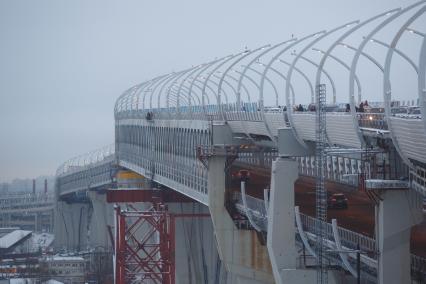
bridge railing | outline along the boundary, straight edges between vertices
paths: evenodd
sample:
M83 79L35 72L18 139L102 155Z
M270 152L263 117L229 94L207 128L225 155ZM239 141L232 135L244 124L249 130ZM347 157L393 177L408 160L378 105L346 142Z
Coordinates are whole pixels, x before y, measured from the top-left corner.
M361 250L369 252L376 252L376 244L375 239L352 231L338 226L338 232L342 242L342 245L351 249L356 249L359 243ZM323 223L323 227L326 231L326 235L328 239L334 241L332 226L330 223L321 221L315 218L301 213L301 218L303 226L305 231L315 234L315 230L319 222Z
M20 196L13 195L11 196L7 196L0 198L0 209L4 209L9 208L33 206L48 205L53 205L54 200L54 196L51 194L46 194L42 193L44 194L24 194Z
M422 168L418 167L416 168L411 170L410 173L410 187L421 193L424 198L426 198L426 170Z
M263 231L267 231L268 222L267 217L267 213L263 201L248 195L246 195L246 201L247 209L250 212L245 212L242 194L239 192L234 192L233 197L233 201L234 201L238 211L245 214L250 214L252 219L256 224Z
M111 144L97 150L78 156L67 161L60 166L57 170L56 175L59 176L67 175L73 172L78 172L94 166L98 164L110 161L114 159L115 151L115 144Z
M426 279L426 258L411 254L411 273L413 277L413 279L420 280L422 281ZM422 283L424 282L419 282Z
M359 233L340 227L338 227L338 232L342 242L342 245L352 249L356 249L359 243L361 250L372 252L376 252L376 243L374 239ZM267 228L267 214L264 201L254 197L246 195L247 209L251 215L255 217L259 221L258 225L263 228ZM317 232L314 230L317 228L318 222L322 222L326 232L327 239L334 241L333 229L330 223L321 221L313 217L301 213L300 215L304 230L313 234ZM237 208L243 214L248 214L242 210L244 209L241 192L234 192L234 201L236 202Z
M358 122L360 127L376 129L383 130L388 130L388 126L385 118L385 114L383 113L371 113L365 112L367 113L357 113Z

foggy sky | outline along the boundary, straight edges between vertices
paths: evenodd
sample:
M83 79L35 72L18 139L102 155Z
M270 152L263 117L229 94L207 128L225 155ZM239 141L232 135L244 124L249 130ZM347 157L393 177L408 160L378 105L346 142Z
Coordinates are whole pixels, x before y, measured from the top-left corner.
M329 29L352 20L367 18L389 9L409 5L415 1L389 0L326 0L270 1L228 0L206 1L197 0L149 1L110 1L64 0L40 1L0 0L0 176L0 181L6 181L18 177L33 177L44 174L54 174L57 167L67 159L114 142L113 108L116 98L127 88L155 76L182 69L242 50L246 47L253 48L269 43L277 43L290 38L292 34L299 37L324 29Z

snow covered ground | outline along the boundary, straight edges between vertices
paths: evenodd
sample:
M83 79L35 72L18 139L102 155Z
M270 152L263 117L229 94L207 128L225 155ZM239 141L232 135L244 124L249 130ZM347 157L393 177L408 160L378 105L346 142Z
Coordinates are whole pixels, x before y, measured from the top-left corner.
M54 236L53 234L45 233L33 233L33 234L30 240L30 251L37 251L41 248L44 251L51 246L54 240Z

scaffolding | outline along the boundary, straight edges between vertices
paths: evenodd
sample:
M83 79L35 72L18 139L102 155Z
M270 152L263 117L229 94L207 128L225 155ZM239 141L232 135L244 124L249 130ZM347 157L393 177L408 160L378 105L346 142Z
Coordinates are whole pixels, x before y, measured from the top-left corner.
M327 221L327 193L325 187L326 161L326 151L325 151L327 139L326 134L326 88L325 84L319 84L317 87L317 105L316 128L316 208L316 218L322 222L317 222L316 226L317 244L316 248L317 260L317 283L324 284L328 282L328 278L327 267L325 243L326 239L326 229L324 225Z

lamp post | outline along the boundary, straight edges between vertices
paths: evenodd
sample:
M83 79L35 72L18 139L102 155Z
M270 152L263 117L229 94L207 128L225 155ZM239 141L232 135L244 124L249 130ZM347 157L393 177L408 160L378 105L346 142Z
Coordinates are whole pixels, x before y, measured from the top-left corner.
M395 53L396 53L399 55L409 63L415 71L417 75L418 73L418 68L416 64L404 53L400 50L396 48L393 48ZM373 39L370 39L370 42L372 42L390 49L392 48L391 45L379 40L375 39L371 38Z
M418 31L414 29L410 28L406 28L407 31L413 34L416 34L422 37L426 37L426 34Z
M384 68L375 58L363 51L362 50L359 54L363 56L375 65L376 65L378 69L380 69L383 73L384 69ZM357 48L354 47L350 45L343 43L339 43L339 45L345 48L352 50L356 52L358 52Z

